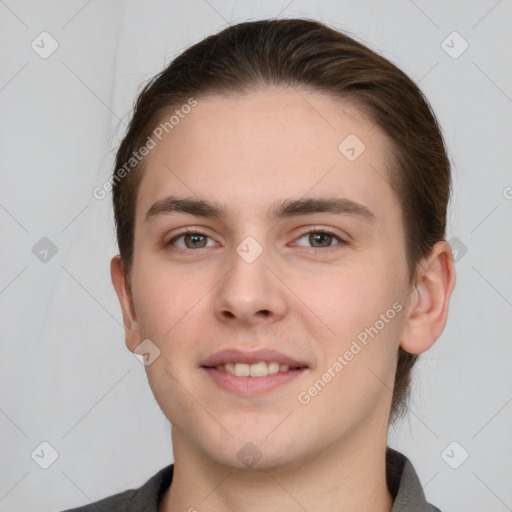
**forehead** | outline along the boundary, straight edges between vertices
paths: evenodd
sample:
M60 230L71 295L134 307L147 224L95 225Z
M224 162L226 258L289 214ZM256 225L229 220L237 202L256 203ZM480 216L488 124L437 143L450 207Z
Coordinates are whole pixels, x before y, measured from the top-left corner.
M350 195L350 199L364 203L370 201L382 208L397 208L397 202L388 181L389 142L386 135L355 105L320 92L310 92L293 88L260 89L249 93L233 95L212 94L197 98L197 105L173 126L146 158L137 201L137 217L144 215L153 203L167 195L206 198L221 204L229 203L242 214L283 198L332 194Z

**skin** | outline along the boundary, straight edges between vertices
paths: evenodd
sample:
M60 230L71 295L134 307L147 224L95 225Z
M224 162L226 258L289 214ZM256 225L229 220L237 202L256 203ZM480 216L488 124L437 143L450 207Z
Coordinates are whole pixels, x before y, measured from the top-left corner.
M411 285L407 271L404 234L400 204L388 181L389 142L385 134L353 106L320 93L280 87L237 96L210 95L198 98L198 105L148 155L137 198L131 287L127 286L120 257L111 260L112 277L122 308L128 349L134 352L143 339L151 339L161 353L145 370L157 402L171 423L175 466L173 483L160 505L160 512L195 509L209 511L297 510L390 511L393 503L385 482L385 449L398 346L412 353L423 353L436 341L445 326L449 299L455 280L452 254L446 241L437 243L430 257L422 262ZM199 366L204 358L226 347L244 350L271 348L307 362L309 368L290 383L257 397L240 397L217 387ZM350 214L315 213L275 219L268 216L269 205L283 200L337 196L362 204L373 213L373 220ZM404 308L307 404L298 403L297 394L310 388L345 351L360 332L372 325L397 301ZM228 214L223 220L180 213L154 216L147 222L146 213L154 203L170 195L219 202ZM367 146L357 160L349 161L337 147L352 132ZM240 257L235 248L249 235L264 249L252 264ZM188 226L208 236L206 247L195 249L190 237L165 245ZM255 466L246 467L236 454L248 442L254 443L262 457ZM323 230L336 234L325 242L310 240L308 232Z

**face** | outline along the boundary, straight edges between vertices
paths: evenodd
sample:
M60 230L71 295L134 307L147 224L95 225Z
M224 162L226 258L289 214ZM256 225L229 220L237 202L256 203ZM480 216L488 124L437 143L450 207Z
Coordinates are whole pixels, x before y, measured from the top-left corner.
M160 407L172 424L175 449L189 451L226 466L244 468L257 461L257 468L270 468L310 459L323 452L355 446L369 439L385 440L397 357L409 294L404 235L400 205L388 181L389 143L384 133L352 106L323 94L283 89L265 89L238 97L214 95L197 98L198 104L148 155L137 198L132 283L133 315L126 341L132 352L142 340L149 339L161 352L146 368L149 382Z

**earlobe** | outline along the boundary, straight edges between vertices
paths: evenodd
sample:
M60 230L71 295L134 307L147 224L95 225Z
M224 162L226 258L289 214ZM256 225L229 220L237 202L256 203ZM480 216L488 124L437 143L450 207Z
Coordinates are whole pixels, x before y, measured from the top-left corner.
M429 349L440 336L446 324L450 297L455 284L455 272L452 251L447 241L440 241L434 247L431 255L420 263L416 284L410 296L408 315L400 345L405 351L414 354L420 354Z
M126 282L123 263L119 255L112 258L111 263L111 278L119 300L122 311L125 334L125 342L128 349L133 352L140 343L140 338L131 289Z

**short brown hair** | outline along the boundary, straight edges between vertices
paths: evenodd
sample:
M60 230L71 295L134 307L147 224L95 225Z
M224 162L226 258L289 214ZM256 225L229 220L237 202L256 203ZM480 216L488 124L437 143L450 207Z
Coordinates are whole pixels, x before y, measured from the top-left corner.
M355 103L384 131L391 143L390 184L395 191L401 206L405 228L406 250L410 281L415 278L418 262L430 254L435 243L445 238L447 204L450 193L450 166L440 128L427 100L416 84L394 64L351 37L320 22L308 19L270 19L241 23L227 28L198 42L179 55L165 69L146 84L136 101L131 122L118 150L114 172L113 201L119 249L128 284L130 283L134 238L135 207L144 161L134 162L133 169L124 173L121 180L119 172L146 142L163 117L190 100L210 93L231 94L246 94L258 87L281 85L304 88L325 93L337 98ZM418 356L399 349L391 413L392 420L405 411L411 370Z

